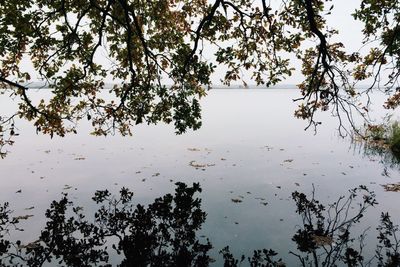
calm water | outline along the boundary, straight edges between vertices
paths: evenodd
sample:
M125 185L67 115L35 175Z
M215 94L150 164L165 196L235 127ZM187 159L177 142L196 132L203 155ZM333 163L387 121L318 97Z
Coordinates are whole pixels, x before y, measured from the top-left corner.
M291 100L299 95L296 90L213 90L203 101L203 128L177 137L171 125L138 126L133 137L110 136L106 138L89 136L87 126L83 125L78 135L51 139L47 136L35 135L34 129L24 122L19 122L20 135L8 156L0 162L1 202L9 201L16 215L30 214L34 215L24 226L28 230L16 236L28 240L36 236L45 223L44 212L52 200L60 198L62 192L66 192L89 213L94 204L90 199L95 190L107 188L115 193L123 186L128 187L135 192L136 202L148 203L157 197L174 191L174 182L181 181L188 183L199 182L203 189L201 196L204 209L209 216L200 234L209 237L217 251L228 244L237 256L243 253L250 255L252 250L262 248L273 248L290 264L296 262L287 252L295 247L291 240L300 222L291 198L291 192L297 190L309 194L314 183L317 197L324 203L329 203L346 194L348 189L363 184L376 192L379 206L370 209L360 228L377 225L380 211L389 211L395 222L400 223L400 193L384 192L381 184L400 182L399 168L389 169L389 177L383 175L384 166L378 159L364 156L363 151L350 145L349 140L340 138L335 131L338 122L327 113L321 115L322 124L315 135L313 131L304 131L307 122L293 118L296 105ZM383 114L379 104L384 99L380 96L374 96L377 104L373 115L378 118ZM4 110L8 108L7 100L3 95L0 104ZM192 164L209 165L203 168L195 169ZM238 198L242 199L240 204L231 201ZM377 236L372 228L370 236ZM30 211L24 209L34 206Z

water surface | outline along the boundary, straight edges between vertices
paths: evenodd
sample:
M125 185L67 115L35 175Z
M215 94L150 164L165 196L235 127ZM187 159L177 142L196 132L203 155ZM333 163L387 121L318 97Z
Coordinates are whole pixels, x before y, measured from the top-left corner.
M89 213L94 206L90 199L96 189L108 189L116 193L123 185L134 191L136 202L149 203L155 198L174 191L174 182L181 181L187 183L199 182L203 190L201 196L204 210L208 213L206 222L200 234L209 237L217 251L228 244L237 255L250 254L253 249L271 248L279 252L287 263L296 262L287 252L296 248L290 240L300 224L300 218L296 215L291 194L294 190L310 193L314 184L317 198L326 203L333 202L341 195L347 194L347 190L361 184L366 185L377 193L378 207L370 209L359 229L378 224L380 211L389 211L395 222L400 222L399 193L385 192L380 184L400 182L399 168L388 169L389 178L384 172L384 166L378 157L366 157L359 148L350 144L349 140L340 138L336 131L338 123L328 112L320 115L322 123L316 134L312 130L304 131L307 122L293 118L296 105L291 99L298 97L298 91L290 89L269 90L212 90L203 101L203 125L200 130L176 136L172 125L138 125L132 137L109 136L104 138L89 135L90 129L87 125L81 125L78 135L70 135L64 138L36 135L34 128L25 122L19 122L20 134L6 159L0 161L1 174L0 179L1 187L0 202L9 201L16 215L30 214L35 215L24 225L30 230L18 234L20 238L28 240L35 237L45 222L44 212L52 200L60 198L62 192L68 192L70 197L85 208ZM376 96L374 115L378 118L384 114L379 105L383 100L382 96ZM1 104L6 110L8 101L2 96ZM241 203L235 203L231 199L241 199ZM376 236L372 228L370 236Z

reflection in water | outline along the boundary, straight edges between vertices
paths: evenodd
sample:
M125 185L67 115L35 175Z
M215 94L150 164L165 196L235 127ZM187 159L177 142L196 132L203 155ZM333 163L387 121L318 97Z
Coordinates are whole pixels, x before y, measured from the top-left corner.
M357 150L366 157L371 159L376 157L383 166L383 170L382 175L385 176L390 176L390 169L399 170L400 168L400 152L396 150L391 149L380 140L365 140L358 138L354 138L351 143L351 147L356 150Z
M400 122L392 120L391 116L387 116L383 119L384 123L376 125L367 125L362 131L363 137L356 135L353 139L353 143L355 146L359 145L368 157L375 156L379 157L381 161L385 167L385 173L388 168L398 168L400 165Z
M400 168L400 153L397 152L387 148L373 143L369 143L365 142L363 145L364 154L367 156L372 157L370 156L378 157L380 158L380 162L384 165L385 169L396 169Z
M176 183L175 195L169 194L154 200L148 207L133 204L133 193L125 188L121 189L118 197L113 197L109 191L97 191L92 199L100 206L94 215L94 222L90 222L82 212L83 208L75 205L65 193L60 200L52 202L50 208L46 211L47 223L37 240L26 245L19 241L12 242L10 237L13 231L17 231L19 222L29 218L28 216L13 217L7 202L0 206L0 266L42 266L48 263L66 266L112 266L109 262L115 252L121 257L119 266L209 266L214 261L209 254L213 247L209 240L198 236L197 232L206 220L206 214L201 208L201 201L196 194L202 191L198 183L190 187L183 183ZM297 246L297 251L289 251L298 259L300 266L400 266L399 241L397 237L398 226L394 225L386 212L381 214L381 223L377 229L379 233L376 254L368 259L363 255L365 231L356 239L352 235L353 226L359 222L368 208L376 204L375 195L364 186L350 190L348 197L339 197L337 201L327 206L322 205L314 196L314 189L310 197L296 191L291 194L297 208L296 212L302 219L302 224L292 238ZM287 266L274 250L268 249L255 250L250 257L243 256L236 258L230 251L228 246L219 251L225 266L238 266L243 263L253 266Z

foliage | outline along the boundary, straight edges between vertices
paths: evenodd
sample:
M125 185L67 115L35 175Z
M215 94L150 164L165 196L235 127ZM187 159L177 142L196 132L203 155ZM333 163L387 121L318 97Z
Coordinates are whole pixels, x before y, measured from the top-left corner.
M391 125L390 134L388 139L390 148L395 154L400 155L400 123L396 121Z
M19 109L10 115L1 115L0 146L9 145L14 134L14 118L21 118L32 121L38 131L53 136L76 132L77 123L84 118L93 124L93 135L105 135L116 131L128 136L135 124L164 122L174 123L177 133L201 127L199 99L207 94L205 88L212 86L210 77L220 64L226 67L223 83L228 84L240 80L246 85L246 74L257 84L274 85L295 72L293 58L301 59L304 81L299 86L303 95L295 116L309 120L310 126L319 124L314 118L315 111L331 108L333 115L344 115L352 122L352 108L362 114L368 111L368 106L359 106L354 103L359 93L355 91L355 84L360 80L373 79L370 89L380 85L382 69L389 70L385 90L391 94L386 104L387 108L396 108L400 103L400 89L396 89L399 73L399 18L400 2L387 0L362 0L353 17L364 25L364 43L371 49L367 53L348 51L342 42L331 41L339 33L326 22L334 7L330 0L298 0L282 1L276 4L263 0L259 3L243 0L177 0L150 1L136 0L0 0L0 85L5 89L1 92L19 100ZM28 83L40 79L51 89L50 98L38 101L32 100ZM116 84L110 90L101 90L110 79ZM343 130L342 119L339 128Z
M400 161L400 123L397 121L393 121L390 117L386 118L384 123L376 125L367 125L364 130L360 131L364 137L356 139L356 141L361 141L364 145L364 150L367 155L379 155L382 159L383 163L389 163L389 166L396 166Z

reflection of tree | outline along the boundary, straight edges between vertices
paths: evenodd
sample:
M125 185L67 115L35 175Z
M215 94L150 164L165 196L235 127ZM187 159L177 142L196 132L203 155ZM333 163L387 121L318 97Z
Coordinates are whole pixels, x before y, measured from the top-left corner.
M19 241L13 242L6 239L11 231L17 229L19 221L27 218L23 216L13 218L7 203L0 207L0 266L42 266L49 263L66 266L110 266L109 261L113 250L122 257L119 266L209 266L213 261L209 255L212 246L208 239L201 243L196 234L206 220L206 214L201 209L201 200L195 194L202 191L198 183L190 187L182 183L178 183L174 195L168 194L157 199L146 207L140 204L135 206L133 202L133 193L122 187L118 197L113 197L108 190L96 192L93 200L101 206L94 215L94 221L90 222L82 213L82 207L74 206L66 194L58 201L54 201L46 212L47 222L38 239L28 244L23 244ZM304 193L294 192L292 195L303 224L293 236L293 240L297 245L298 251L289 253L296 256L302 266L399 266L400 262L399 243L397 236L399 226L393 224L388 214L382 214L377 246L375 258L364 259L363 253L365 232L357 239L351 236L350 230L363 216L367 208L376 204L373 192L368 191L367 187L361 186L350 191L349 197L341 197L334 203L326 207L314 198L314 191L310 199ZM286 266L281 259L276 260L277 253L269 249L255 250L252 256L237 259L230 251L228 246L220 251L225 267L238 266L245 261L252 266Z
M119 252L123 252L125 257L120 266L203 266L208 265L210 259L207 253L212 247L209 241L204 244L200 243L196 236L196 231L200 229L207 215L200 209L202 201L198 198L194 198L194 194L201 191L199 184L195 184L191 188L182 183L178 183L174 197L169 194L157 199L146 208L138 204L134 210L131 203L133 194L126 189L122 189L118 200L111 197L108 191L98 191L93 199L98 203L107 203L107 207L103 205L95 215L102 231L101 235L118 237L118 245L114 248Z
M383 164L384 168L384 172L387 173L389 168L390 169L400 169L400 154L393 151L385 147L372 143L364 142L361 146L364 155L368 157L378 157L380 161Z
M355 239L351 237L350 232L351 227L360 221L367 208L376 204L374 194L368 191L366 187L362 186L351 190L347 198L341 196L337 201L326 207L314 198L314 192L310 200L304 193L294 192L292 195L297 207L297 213L302 216L303 225L292 238L296 242L299 253L290 252L299 259L303 266L318 266L318 262L323 266L336 266L339 261L351 266L356 266L359 262L363 267L363 258L361 255L364 244L362 243L363 234L361 238L358 251L353 247ZM358 209L354 212L352 212L353 203L361 192L363 196L362 202L357 203Z
M203 244L197 239L196 234L205 220L206 214L200 209L201 201L193 195L201 190L198 184L188 187L182 183L178 183L175 195L168 194L156 200L146 208L141 205L134 206L132 202L133 193L123 187L120 192L119 197L114 199L108 191L97 191L92 200L102 205L95 215L95 223L90 223L81 212L82 208L73 206L65 194L60 201L53 201L46 213L48 221L38 240L24 246L18 240L14 245L2 239L0 253L1 259L0 263L12 265L24 264L30 266L41 266L46 262L56 262L69 266L90 266L94 265L107 266L110 251L107 247L109 240L117 240L111 246L119 254L123 254L124 258L119 266L207 266L211 259L207 253L212 247L208 241ZM6 205L1 211L1 222L4 227L0 229L2 233L8 229L4 228L19 222L10 218Z
M378 266L400 266L400 255L399 251L400 245L400 241L397 236L399 228L398 225L394 225L390 218L389 213L382 213L381 218L381 223L377 229L379 232L378 238L379 242L376 252L378 260Z

